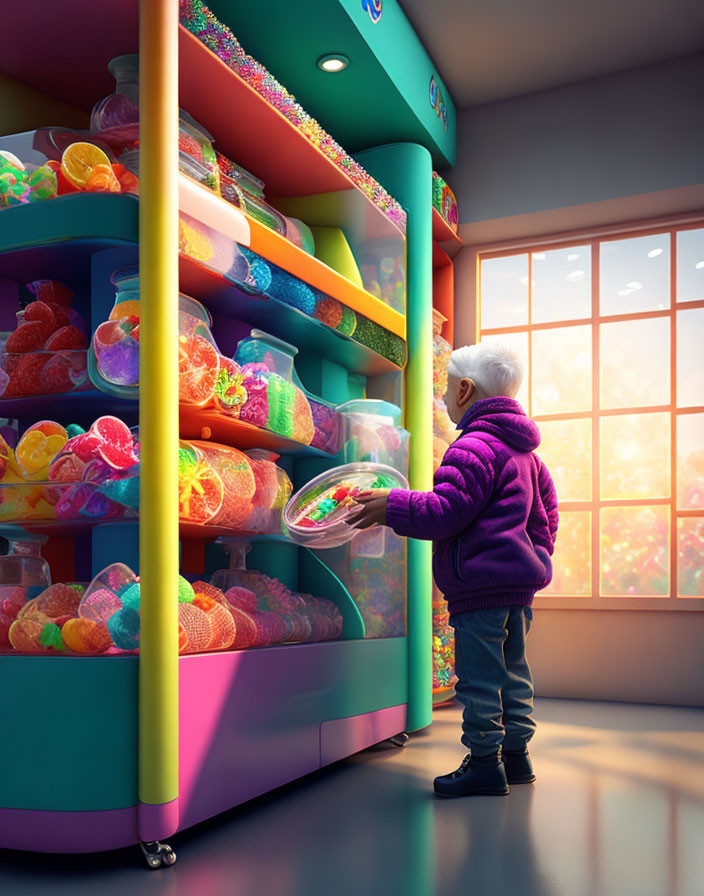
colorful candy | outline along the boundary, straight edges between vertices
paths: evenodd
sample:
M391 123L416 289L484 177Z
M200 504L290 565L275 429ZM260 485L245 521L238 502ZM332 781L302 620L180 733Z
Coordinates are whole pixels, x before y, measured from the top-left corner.
M295 126L355 183L401 230L405 231L406 215L399 203L395 200L305 111L295 99L262 65L246 54L229 28L221 23L201 0L180 0L180 23L192 33Z
M73 293L61 284L55 284L51 281L39 281L38 284L27 284L28 290L41 294L19 314L17 328L9 335L0 354L0 394L4 399L77 391L89 387L86 360L87 341L83 331L83 320L70 306ZM61 303L55 298L61 294Z

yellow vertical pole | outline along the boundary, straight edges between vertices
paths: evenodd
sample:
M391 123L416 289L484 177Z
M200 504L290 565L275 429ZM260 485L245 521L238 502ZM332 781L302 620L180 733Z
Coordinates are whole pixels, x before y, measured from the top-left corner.
M140 326L140 440L141 446L140 525L141 624L139 668L139 799L142 804L157 806L176 800L178 793L178 633L177 610L178 576L178 473L177 468L178 402L178 0L140 0L140 166L139 251L141 315Z

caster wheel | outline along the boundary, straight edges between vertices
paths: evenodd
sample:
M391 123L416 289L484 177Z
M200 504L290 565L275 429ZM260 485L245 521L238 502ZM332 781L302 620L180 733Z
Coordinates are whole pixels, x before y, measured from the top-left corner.
M163 844L157 841L141 843L140 846L148 866L152 870L156 870L163 864L167 866L173 865L176 861L176 854L167 844Z
M406 746L409 740L409 736L405 731L394 736L389 739L389 743L399 748L402 748Z

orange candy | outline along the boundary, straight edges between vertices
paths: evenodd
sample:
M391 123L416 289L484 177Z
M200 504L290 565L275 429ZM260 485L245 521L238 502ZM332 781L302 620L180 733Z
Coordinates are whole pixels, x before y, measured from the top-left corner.
M224 649L230 647L234 642L236 633L235 624L231 613L214 598L202 593L196 593L192 605L204 611L209 618L211 629L211 637L206 649L211 650Z
M84 618L70 618L63 626L61 630L64 645L75 653L84 654L98 654L103 653L112 646L112 640L106 625Z
M100 192L121 193L122 189L119 181L110 165L97 164L92 169L83 189L90 192Z
M220 356L216 348L205 338L197 334L190 339L183 335L179 336L179 396L181 401L202 406L208 405L214 396L220 365Z
M71 184L79 189L84 189L94 169L99 166L107 167L112 172L109 158L103 150L94 144L80 141L67 146L62 155L61 166L61 172Z
M17 618L10 627L8 636L11 645L16 651L26 653L48 653L50 649L40 644L40 638L44 625L50 620L45 620L30 618Z
M113 171L121 187L122 193L130 193L139 194L139 182L137 176L123 166L120 162L112 164Z
M194 653L206 650L213 636L213 629L209 615L200 608L189 603L178 603L178 615L180 626L187 638L183 648L179 648L180 653ZM180 643L182 639L180 635Z
M211 520L218 512L222 506L224 495L224 487L222 479L212 466L203 460L199 460L179 470L179 515L182 520L196 522L205 524Z

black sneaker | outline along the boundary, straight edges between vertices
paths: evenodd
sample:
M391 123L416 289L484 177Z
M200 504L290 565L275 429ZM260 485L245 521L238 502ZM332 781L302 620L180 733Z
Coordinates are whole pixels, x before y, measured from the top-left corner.
M510 792L503 764L498 755L478 758L467 754L459 768L450 774L437 777L434 781L434 790L437 795L452 797L475 795L506 795Z
M527 749L517 751L502 751L502 757L508 783L511 784L519 784L530 783L536 780L532 765Z

